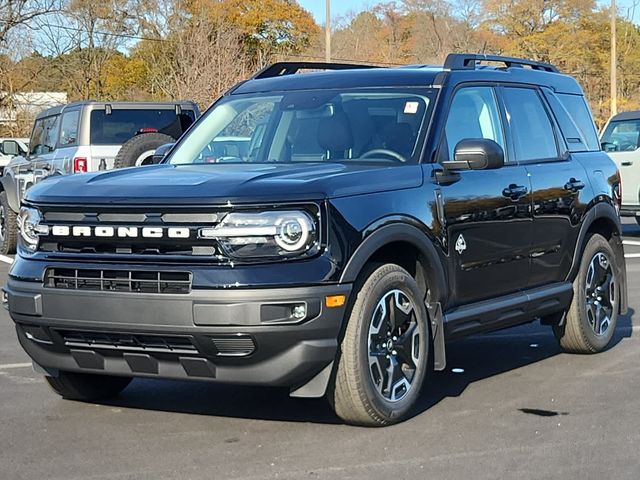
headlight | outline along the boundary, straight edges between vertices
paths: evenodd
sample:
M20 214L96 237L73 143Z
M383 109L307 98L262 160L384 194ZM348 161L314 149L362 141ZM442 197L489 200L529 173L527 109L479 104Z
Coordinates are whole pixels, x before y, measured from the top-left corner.
M42 217L40 213L37 209L26 207L22 207L18 216L18 226L20 234L19 239L22 246L28 250L33 251L37 249L40 235L48 235L48 226L44 225L41 225Z
M270 257L274 258L295 256L314 253L318 249L316 225L313 219L308 213L301 211L276 211L259 213L229 213L217 227L200 229L199 234L200 238L217 239L224 253L231 257L247 259L252 258L261 259Z

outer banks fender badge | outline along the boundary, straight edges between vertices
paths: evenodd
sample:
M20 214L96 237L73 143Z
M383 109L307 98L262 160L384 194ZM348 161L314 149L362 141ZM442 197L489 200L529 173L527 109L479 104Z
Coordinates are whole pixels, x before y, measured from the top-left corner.
M460 234L457 239L455 245L455 250L459 253L457 254L461 254L466 250L467 246L466 242L462 234Z

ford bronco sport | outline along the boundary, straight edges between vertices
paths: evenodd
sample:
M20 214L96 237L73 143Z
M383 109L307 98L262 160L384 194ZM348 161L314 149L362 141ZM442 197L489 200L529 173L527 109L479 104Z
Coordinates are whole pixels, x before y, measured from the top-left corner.
M410 416L430 369L442 370L446 363L446 340L538 320L551 326L567 352L596 353L608 347L619 317L627 309L625 266L621 241L619 176L613 161L601 150L588 106L576 81L550 65L506 57L451 54L442 67L368 68L345 64L278 63L231 89L181 138L161 164L142 168L47 179L27 192L20 215L20 249L3 295L22 345L54 390L66 399L93 400L119 394L134 377L189 379L287 387L294 397L327 397L340 417L351 424L388 425ZM247 147L221 156L212 154L219 138L250 138Z

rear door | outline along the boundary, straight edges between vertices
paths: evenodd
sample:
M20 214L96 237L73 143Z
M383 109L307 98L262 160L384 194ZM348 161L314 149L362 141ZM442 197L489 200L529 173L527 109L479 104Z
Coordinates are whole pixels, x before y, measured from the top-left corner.
M526 168L532 187L533 217L533 234L531 238L531 270L529 286L534 287L556 281L563 281L570 269L574 247L579 231L581 215L586 206L582 201L581 195L588 184L586 171L569 151L559 131L559 127L540 89L534 88L505 86L500 89L507 113L512 142L512 149L515 160ZM581 141L579 132L570 138Z
M60 174L64 175L73 173L74 163L75 158L82 158L82 154L79 150L80 141L79 136L80 133L79 128L80 123L81 107L80 106L69 109L65 108L61 114L60 125L60 130L57 142L56 154L50 174Z
M529 253L532 229L530 186L525 167L510 161L505 141L504 120L499 108L494 87L480 85L460 88L455 92L450 107L438 155L440 161L452 159L455 146L463 139L476 138L492 139L504 148L506 163L504 167L493 170L468 170L457 172L449 182L439 185L444 206L443 213L450 258L450 287L452 304L461 305L516 292L525 289L529 280Z

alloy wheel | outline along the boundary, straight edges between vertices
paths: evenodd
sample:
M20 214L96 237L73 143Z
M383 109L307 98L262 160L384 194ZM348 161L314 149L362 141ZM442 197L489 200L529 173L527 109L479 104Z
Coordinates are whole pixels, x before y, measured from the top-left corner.
M380 299L373 313L368 332L368 348L369 372L375 388L384 399L391 402L396 402L405 397L412 387L423 352L420 351L420 330L418 326L415 306L408 296L398 288L388 292Z
M585 284L586 310L587 318L590 325L596 335L601 336L605 334L610 326L616 304L616 278L612 263L606 255L602 252L597 252L592 258L589 264Z

